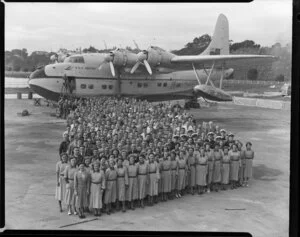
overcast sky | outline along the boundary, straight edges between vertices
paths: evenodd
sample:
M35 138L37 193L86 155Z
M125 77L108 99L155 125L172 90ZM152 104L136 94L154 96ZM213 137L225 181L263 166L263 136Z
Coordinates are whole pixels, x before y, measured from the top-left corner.
M137 42L140 48L145 49L150 45L156 45L167 50L180 49L194 38L206 33L212 35L217 18L220 13L225 14L229 21L229 38L235 42L251 39L263 46L270 46L276 42L284 44L291 42L292 36L292 0L256 0L251 3L150 3L19 3L6 3L5 22L5 49L10 50L14 48L26 48L30 52L37 50L56 51L60 48L74 49L78 47L86 48L91 45L97 48L104 48L104 39L110 49L114 46L121 47L129 46L134 47L133 40Z

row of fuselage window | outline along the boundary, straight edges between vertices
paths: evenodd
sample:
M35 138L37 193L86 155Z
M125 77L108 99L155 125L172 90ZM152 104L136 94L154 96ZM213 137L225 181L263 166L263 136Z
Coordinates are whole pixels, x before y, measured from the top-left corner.
M139 88L146 87L144 88L148 87L148 83L137 83L137 87ZM106 84L102 85L102 89L107 89L107 88L111 90L113 89L113 85L104 85ZM166 82L164 83L157 83L157 86L160 87L167 87L168 84ZM87 87L87 85L85 84L81 84L81 89L86 89ZM88 85L89 90L90 89L94 89L94 85L93 84L89 84L91 85ZM179 83L175 85L177 86L175 87L179 87L182 85Z

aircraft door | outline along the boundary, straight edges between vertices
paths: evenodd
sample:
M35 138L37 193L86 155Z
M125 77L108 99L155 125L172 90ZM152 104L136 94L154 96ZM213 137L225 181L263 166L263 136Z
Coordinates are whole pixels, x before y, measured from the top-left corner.
M66 93L68 93L73 94L76 90L76 82L75 77L71 76L66 76L65 74L64 78L65 82L64 81L64 86Z
M68 80L70 92L71 94L76 91L76 81L75 77L68 77Z

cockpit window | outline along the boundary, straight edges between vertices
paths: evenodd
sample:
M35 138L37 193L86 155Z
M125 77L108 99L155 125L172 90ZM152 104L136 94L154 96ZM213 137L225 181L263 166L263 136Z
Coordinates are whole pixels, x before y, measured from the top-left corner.
M71 63L85 63L84 60L83 56L72 56L68 58L68 62Z

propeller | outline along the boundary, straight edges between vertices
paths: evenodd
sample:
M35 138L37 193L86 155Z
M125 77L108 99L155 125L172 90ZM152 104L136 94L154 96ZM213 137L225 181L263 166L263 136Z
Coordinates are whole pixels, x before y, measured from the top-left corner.
M140 49L138 45L135 40L133 40L135 46L139 51Z
M103 40L105 48L106 51L107 49L107 45L105 40Z
M130 72L132 74L136 71L140 64L146 65L145 66L149 74L152 75L152 71L150 66L147 60L148 58L148 52L147 50L143 50L143 51L137 54L137 61L135 65L133 67Z
M114 58L115 54L112 50L110 53L109 51L109 53L105 55L104 60L100 65L98 69L101 70L102 66L106 63L109 63L111 72L114 77L115 77L115 71L113 63Z

